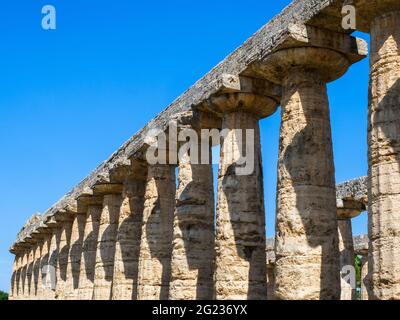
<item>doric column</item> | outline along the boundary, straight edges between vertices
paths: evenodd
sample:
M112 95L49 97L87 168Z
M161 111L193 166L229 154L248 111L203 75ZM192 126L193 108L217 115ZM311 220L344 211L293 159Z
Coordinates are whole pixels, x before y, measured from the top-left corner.
M78 300L78 292L80 273L83 243L85 226L86 222L86 212L77 212L73 219L71 233L70 247L68 257L68 262L66 274L66 283L64 297L67 300Z
M368 253L364 255L362 255L361 262L361 300L369 300L370 285L370 281L368 275L369 271L368 270Z
M93 294L95 270L97 245L100 223L100 219L102 211L102 204L103 200L102 197L97 197L87 196L78 198L78 209L81 205L86 208L82 211L86 213L86 222L84 232L79 278L78 296L78 300L93 300Z
M25 288L24 292L25 300L31 300L32 298L32 294L33 274L33 268L35 256L35 249L36 249L34 245L32 245L29 250L28 255L27 262L26 275Z
M16 275L18 267L18 259L19 259L16 253L14 251L14 260L12 268L11 284L10 289L9 296L9 300L15 300L16 292L15 293L16 283Z
M175 205L175 192L176 188L175 175L175 166L171 165L153 165L148 167L148 173L146 187L141 240L139 262L138 300L164 300L169 298L169 288L172 244L173 224L173 217Z
M370 249L369 262L372 290L370 299L400 299L400 133L398 125L400 118L400 2L396 0L356 0L357 24L357 29L366 32L370 32L371 37L369 107L369 225Z
M109 174L113 181L123 183L122 204L120 208L114 267L113 291L112 300L136 300L138 292L138 279L139 257L143 215L145 186L146 186L147 166L144 162L135 159L131 159L131 165L126 167L120 168Z
M116 240L121 202L122 185L118 184L114 185L110 184L102 184L94 187L96 194L103 195L103 207L100 219L100 222L97 245L94 282L93 297L94 300L108 300L112 299L112 290L114 267L114 263L116 244Z
M262 66L263 72L269 80L282 85L282 108L278 170L276 244L276 271L275 294L277 299L289 300L340 299L340 269L336 212L335 174L334 169L330 120L326 83L337 79L346 72L351 63L364 58L366 54L366 43L344 34L335 33L306 26L299 25L292 28L293 35L291 40L284 44L282 49L266 57Z
M38 300L39 298L38 294L40 282L39 280L40 274L41 249L42 244L39 242L34 246L33 251L34 249L32 268L32 272L30 288L30 299L33 300Z
M364 203L357 201L337 199L337 206L338 229L339 241L340 263L340 270L343 272L341 280L341 300L356 300L356 292L355 288L352 288L350 283L349 283L344 280L344 276L346 276L347 269L343 268L350 266L355 267L355 254L352 227L352 219L358 216L366 210Z
M211 97L208 108L212 108L222 115L222 132L223 136L218 177L218 187L216 227L215 299L220 300L236 299L241 300L251 299L267 299L266 259L266 238L262 167L259 124L259 120L274 113L278 104L279 88L268 83L249 78L224 76L222 80L232 84L237 83L236 89L225 92Z
M214 246L214 194L212 160L210 156L209 164L191 164L190 157L187 152L179 161L178 187L176 194L176 204L174 220L173 246L171 268L171 279L169 296L171 300L211 300L213 296ZM209 147L209 154L211 155L211 148ZM202 150L200 144L198 150ZM197 160L200 163L200 156Z
M18 286L19 288L20 275L21 257L19 249L18 251L14 252L15 256L13 267L13 273L11 283L11 289L9 299L12 300L17 300L19 299L18 294L19 296Z
M70 245L72 226L72 213L67 211L60 213L56 216L57 221L61 224L57 234L57 245L58 255L56 272L57 278L57 284L55 294L55 298L58 300L65 300L65 293L67 282L67 272L68 260Z
M46 275L46 300L55 300L56 298L55 292L58 284L58 279L57 277L58 271L57 272L58 267L58 245L60 237L60 233L61 229L58 227L58 223L54 221L52 225L52 231L49 252L48 267L46 271L48 272ZM54 285L55 286L50 282L54 281Z
M43 244L41 252L40 276L38 286L40 294L39 298L42 300L45 300L49 299L49 292L52 292L50 286L51 284L47 282L47 279L50 283L50 279L46 273L48 269L49 262L50 256L50 249L52 237L51 231L47 231L50 233L47 233L43 241Z
M22 250L21 252L21 256L20 261L21 261L20 266L20 273L18 291L18 300L25 300L24 293L26 278L26 270L27 256L27 252L26 250Z

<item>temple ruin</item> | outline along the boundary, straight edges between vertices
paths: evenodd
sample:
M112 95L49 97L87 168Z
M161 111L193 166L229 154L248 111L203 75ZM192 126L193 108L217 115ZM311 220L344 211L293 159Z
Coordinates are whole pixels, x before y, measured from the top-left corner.
M33 216L18 235L10 250L15 255L10 296L14 300L226 300L230 299L283 300L354 300L356 292L341 276L342 268L354 264L356 254L362 258L361 300L400 300L400 134L398 123L400 114L400 0L294 0L291 4L183 94L45 213ZM368 127L369 165L368 176L336 185L328 100L326 84L341 78L350 66L370 56L370 74ZM158 130L170 134L168 125L172 119L178 124L178 132L190 127L198 133L203 129L225 130L227 134L221 142L221 153L216 197L214 192L212 164L192 164L189 156L177 164L148 164L145 154L150 145L146 139L150 131ZM281 115L275 239L266 239L264 196L259 121L275 113L280 105ZM228 150L237 150L240 142L235 133L235 129L254 130L254 171L247 175L237 174L238 163L228 157ZM351 35L353 31L342 28L342 9L345 4L356 7L356 29L371 34L370 53L366 41ZM366 211L369 216L369 235L353 238L351 220Z

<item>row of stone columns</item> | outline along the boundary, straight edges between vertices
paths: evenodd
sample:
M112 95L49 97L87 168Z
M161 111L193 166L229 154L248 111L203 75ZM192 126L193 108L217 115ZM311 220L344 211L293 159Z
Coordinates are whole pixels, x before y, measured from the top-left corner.
M85 226L79 226L78 217L81 213L67 214L56 222L47 250L33 246L17 255L13 295L30 299L38 294L36 282L37 261L48 254L48 264L56 266L56 291L48 290L42 295L47 298L114 299L204 299L212 297L218 299L262 299L266 297L265 216L261 162L259 120L275 112L278 102L271 94L242 88L236 92L222 93L211 97L208 106L222 118L222 128L228 132L222 143L219 172L215 231L213 215L212 175L210 165L179 164L178 187L175 191L175 165L156 165L143 168L145 175L132 174L128 179L94 187L93 194L87 197ZM354 259L353 253L339 256L339 235L347 251L350 226L348 217L337 217L334 168L328 99L326 84L344 74L351 64L365 56L352 46L353 38L310 28L301 40L293 39L263 60L258 75L281 87L281 122L278 173L274 290L277 299L340 299L340 267ZM398 0L373 1L370 6L358 0L361 28L371 32L371 65L369 131L369 232L370 238L369 271L372 289L371 298L399 299L400 269L400 242L398 216L400 169L398 154L399 87L400 71L400 17ZM249 129L254 131L254 170L245 176L237 174L240 144L246 149L246 142L235 132ZM69 277L80 278L71 282Z

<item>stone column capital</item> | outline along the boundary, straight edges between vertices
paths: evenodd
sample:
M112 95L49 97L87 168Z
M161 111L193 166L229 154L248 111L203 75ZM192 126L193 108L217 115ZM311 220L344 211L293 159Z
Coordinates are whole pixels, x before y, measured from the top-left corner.
M277 47L274 52L266 56L263 60L256 63L252 66L252 72L274 83L282 84L286 76L291 73L296 69L303 70L303 74L308 74L317 72L322 81L329 82L336 80L344 74L351 65L367 57L368 53L368 45L366 41L346 34L301 24L294 23L288 27L289 35L282 44Z
M380 16L393 12L400 11L400 2L397 0L345 0L344 5L353 5L356 10L356 24L357 30L364 32L370 32L371 28L371 24L373 23L374 19Z
M349 200L337 199L336 204L337 202L337 212L338 220L350 220L359 216L362 212L366 211L366 207L364 203L360 202L361 201Z
M211 113L216 114L220 117L224 114L235 112L243 112L255 114L260 118L264 118L269 116L275 112L280 102L281 92L281 87L267 80L228 74L222 74L220 78L216 80L218 83L218 92L204 101L197 109Z

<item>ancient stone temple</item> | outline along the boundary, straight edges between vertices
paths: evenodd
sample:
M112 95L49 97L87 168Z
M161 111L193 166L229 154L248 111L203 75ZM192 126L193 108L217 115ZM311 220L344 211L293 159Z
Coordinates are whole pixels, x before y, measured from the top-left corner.
M400 0L294 0L291 4L206 75L135 135L87 177L42 215L35 215L20 232L10 250L15 256L11 285L11 299L51 300L55 299L102 300L226 300L230 299L283 300L354 300L358 293L349 278L357 256L361 257L361 299L400 299L400 85ZM368 176L340 184L336 183L327 84L342 77L350 67L369 56L371 66L370 75L368 122L369 170ZM263 178L259 122L279 111L281 115L281 127L279 144L276 225L276 239L266 239ZM369 235L353 238L352 220L366 210L369 214ZM218 144L221 148L217 183L215 187L210 149ZM345 29L343 8L354 8L354 30ZM370 54L366 41L351 35L356 30L371 34Z

